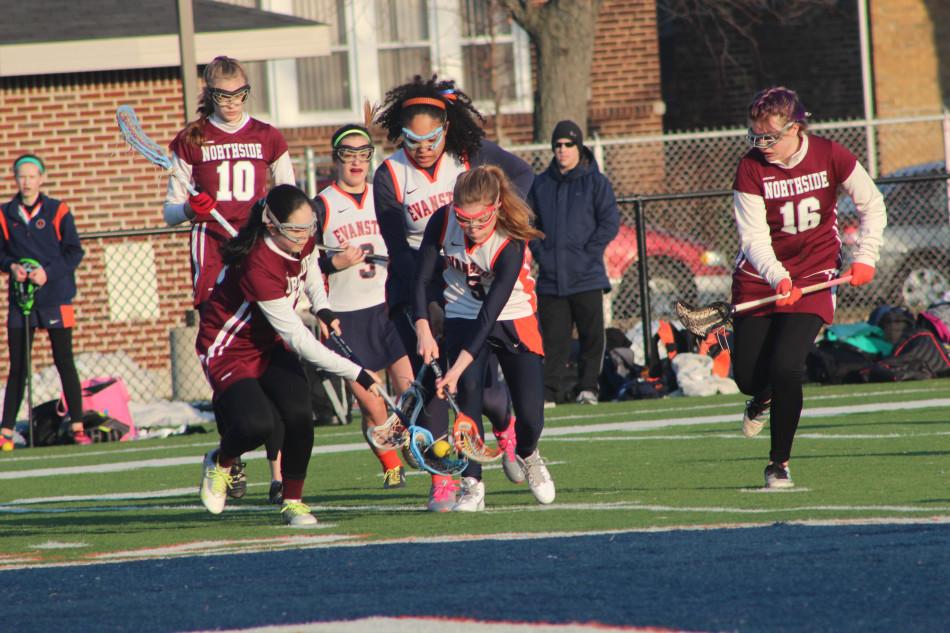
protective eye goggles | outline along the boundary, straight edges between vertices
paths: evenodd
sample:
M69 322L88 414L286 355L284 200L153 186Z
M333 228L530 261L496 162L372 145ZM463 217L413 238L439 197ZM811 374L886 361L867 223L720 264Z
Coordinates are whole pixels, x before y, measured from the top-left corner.
M215 104L220 105L243 104L248 99L251 87L246 83L244 86L232 91L227 91L214 88L210 90L211 97Z
M440 126L428 134L423 136L415 135L412 131L407 128L402 128L403 136L403 144L408 150L413 151L420 149L432 149L439 146L442 142L444 137L444 127ZM424 141L430 141L424 145Z
M457 222L464 228L475 229L479 229L483 228L492 222L496 214L499 205L497 201L484 209L481 214L474 216L466 215L462 208L456 205L453 206Z
M316 234L317 220L316 215L312 215L309 223L305 224L283 223L279 222L269 207L265 203L264 210L264 217L265 223L276 228L279 233L284 237L295 244L300 244Z
M339 161L344 162L369 162L372 158L374 154L374 148L371 144L357 147L342 146L338 147L334 150L334 154Z
M772 133L756 134L751 128L747 130L746 139L751 147L759 149L769 149L780 141L791 127L798 122L793 120L788 122L776 133Z

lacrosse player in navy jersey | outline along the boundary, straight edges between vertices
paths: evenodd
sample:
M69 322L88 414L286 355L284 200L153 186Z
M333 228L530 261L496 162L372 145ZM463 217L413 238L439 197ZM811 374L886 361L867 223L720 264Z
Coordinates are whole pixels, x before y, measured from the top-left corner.
M443 279L445 304L444 349L450 367L436 383L438 395L456 392L459 409L474 421L482 435L482 393L489 350L496 356L509 386L515 413L516 453L536 500L544 505L554 502L555 486L539 452L538 443L544 424L543 350L538 322L534 281L530 274L531 256L526 242L544 235L530 225L533 214L499 167L480 166L459 176L455 186L453 202L436 211L427 225L421 245L414 305L419 354L425 363L439 356L439 347L429 327L427 290L441 269L439 259L444 261ZM462 474L461 492L453 511L483 511L486 488L481 480L481 465L471 461Z
M17 414L21 406L28 372L32 370L26 363L26 344L31 346L36 327L46 329L50 340L54 362L60 377L71 422L72 437L75 444L91 444L91 439L84 433L81 383L74 363L72 347L72 329L75 323L72 301L76 292L75 271L84 256L74 218L66 203L49 197L41 192L46 170L43 160L32 154L23 154L12 165L19 193L0 208L0 270L10 274L7 332L10 352L9 373L4 397L2 423L0 427L0 451L10 451L14 449L13 435ZM28 281L36 288L28 324L24 320L24 314L15 301L14 284ZM25 257L34 260L41 265L29 271L22 261Z
M852 153L837 143L808 133L807 111L796 93L785 87L772 87L755 95L748 111L750 149L739 162L734 185L734 208L740 247L733 275L732 303L736 304L780 293L783 299L746 312L735 318L733 361L735 379L741 391L750 396L743 419L743 433L750 437L759 433L770 417L771 448L764 474L767 488L789 488L793 486L788 463L803 404L802 384L805 358L822 326L833 322L835 303L834 288L803 295L801 288L837 277L841 263L839 234L836 219L836 203L839 188L852 197L860 217L859 244L848 274L853 287L872 282L887 216L880 191Z
M231 236L209 213L215 208L237 230L246 223L251 206L268 191L268 174L274 184L295 184L293 168L286 142L280 132L271 126L249 116L243 109L251 91L245 70L236 59L220 55L204 67L204 86L197 110L199 117L187 125L170 144L174 169L188 176L198 193L192 196L177 178L169 177L163 217L170 226L190 221L192 225L190 243L194 304L199 309L209 298L222 267L220 249ZM271 501L279 502L279 456L276 447L281 444L281 429L277 428L273 440L268 441L267 452L272 472ZM236 498L244 496L246 489L244 463L237 460L233 474L235 481L228 494Z
M388 318L385 302L387 267L365 259L368 254L387 255L386 246L380 233L375 211L372 187L367 181L374 146L368 129L351 123L340 128L330 137L338 179L315 198L322 242L326 245L342 249L338 254L326 253L320 257L321 268L328 277L328 301L339 319L343 337L359 363L375 372L387 370L397 394L407 390L412 380L412 368L403 343L392 320ZM368 425L377 425L386 421L388 414L383 400L354 382L351 388L361 408L364 434ZM405 487L405 471L398 452L371 447L382 467L384 489ZM329 347L343 354L330 340Z
M472 105L468 96L455 88L453 82L416 76L413 80L390 90L374 121L386 130L390 141L398 144L398 150L385 160L374 176L374 194L377 219L390 256L389 273L386 284L387 305L411 358L414 370L419 371L422 363L416 354L416 337L404 313L411 309L419 249L426 226L437 209L451 202L456 178L477 165L496 164L506 173L523 198L530 189L534 175L527 163L484 139L483 117ZM509 397L504 385L498 382L495 362L486 367L485 411L491 421L500 446L504 449L503 466L507 477L516 484L524 480L523 472L516 459L513 421L508 413ZM459 485L449 476L433 475L428 510L440 512L450 511L455 505ZM428 414L419 422L438 437L447 432L448 414L444 401L434 398L427 404ZM441 319L441 287L436 282L429 290L429 303L436 337L440 335L438 323ZM424 383L432 396L432 381Z
M203 503L213 515L224 511L228 488L232 483L231 466L244 453L255 449L272 436L275 425L285 427L282 447L283 504L281 512L286 523L293 526L314 525L316 520L301 499L314 439L312 415L308 399L299 396L309 390L300 359L333 374L355 381L368 390L376 384L375 378L358 365L325 348L294 310L304 292L324 327L338 328L338 322L327 302L315 246L316 218L311 201L295 186L279 185L253 206L247 225L222 250L225 267L222 280L216 285L200 323L196 347L214 394L213 404L216 416L225 423L219 447L205 455L200 495Z

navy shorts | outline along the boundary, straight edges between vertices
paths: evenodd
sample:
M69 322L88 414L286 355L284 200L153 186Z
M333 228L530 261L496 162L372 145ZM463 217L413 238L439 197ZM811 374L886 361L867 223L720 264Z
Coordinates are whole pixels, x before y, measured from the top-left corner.
M29 318L31 328L50 329L72 328L75 324L74 310L72 305L48 306L47 307L33 306ZM22 313L18 307L10 305L8 315L8 327L12 329L22 329L24 325L24 319Z
M385 304L380 304L366 309L344 312L337 312L336 315L339 319L343 339L354 352L356 362L366 369L377 371L387 368L400 358L407 355L406 349L393 323L388 316ZM330 339L327 344L330 349L343 354Z

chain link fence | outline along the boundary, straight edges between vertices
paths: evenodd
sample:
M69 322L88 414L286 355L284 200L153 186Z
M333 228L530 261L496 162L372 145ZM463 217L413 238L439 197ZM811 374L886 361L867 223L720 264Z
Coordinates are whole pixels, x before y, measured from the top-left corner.
M731 264L738 248L730 192L735 165L744 151L744 129L624 139L591 139L591 147L617 192L623 225L605 257L613 290L608 296L607 322L626 331L640 323L671 314L676 298L702 303L729 297ZM82 234L86 256L77 273L75 348L80 376L116 375L124 377L134 400L145 401L164 398L201 400L211 396L194 351L194 333L187 229L160 229ZM875 282L866 287L840 289L838 319L843 322L864 320L878 303L907 306L916 312L934 301L950 297L950 216L944 140L948 127L943 116L876 123L870 133L863 122L815 125L816 132L845 144L877 178L888 208L889 220ZM59 396L59 384L45 335L39 335L34 346L34 403ZM850 200L839 201L839 221L846 266L857 239L857 218ZM552 152L546 144L512 148L539 172L548 166ZM297 166L302 180L312 191L324 166L311 153ZM642 301L639 281L640 265L646 265L648 302ZM6 305L0 305L0 319L6 319ZM8 367L4 358L0 370L5 377ZM645 229L638 235L638 214ZM639 258L641 242L647 258Z

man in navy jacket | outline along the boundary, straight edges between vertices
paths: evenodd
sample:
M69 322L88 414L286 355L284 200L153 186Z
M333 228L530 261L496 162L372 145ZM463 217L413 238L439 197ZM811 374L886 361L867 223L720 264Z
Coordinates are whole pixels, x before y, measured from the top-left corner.
M533 240L529 245L539 268L537 291L545 357L545 403L564 401L576 395L562 393L570 351L572 326L576 324L579 340L577 403L597 404L598 380L602 365L605 344L603 295L610 287L604 264L604 251L619 230L619 212L610 182L600 171L591 151L583 145L583 133L574 121L565 120L557 124L552 135L554 157L546 171L535 178L528 200L536 215L536 226L547 235L543 240Z

